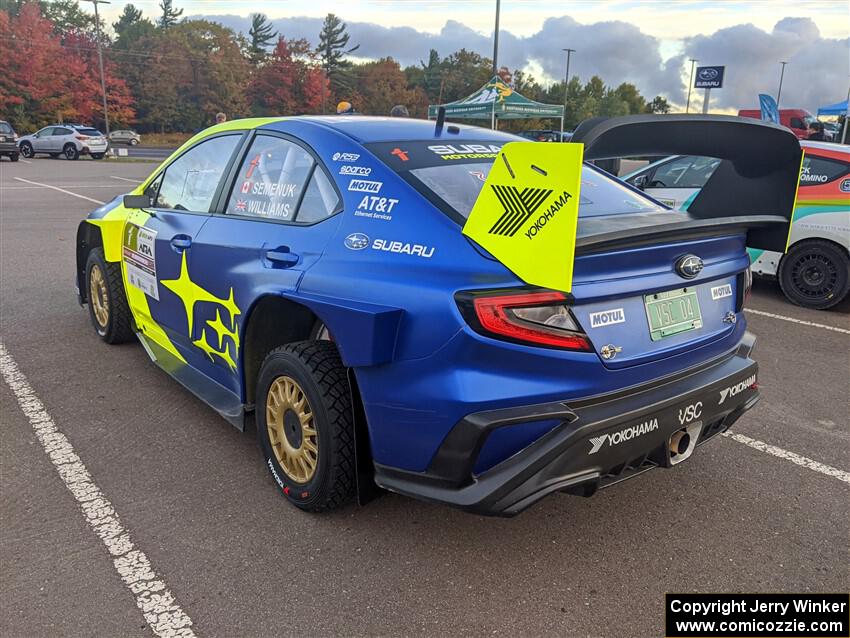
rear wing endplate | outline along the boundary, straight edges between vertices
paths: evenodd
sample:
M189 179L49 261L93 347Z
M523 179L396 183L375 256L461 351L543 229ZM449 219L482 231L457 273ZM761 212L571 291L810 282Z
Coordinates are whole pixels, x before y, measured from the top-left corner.
M713 157L723 160L688 208L690 216L702 219L748 218L755 221L760 217L777 223L755 224L747 227L747 245L752 248L784 252L787 247L803 154L798 140L790 130L775 124L730 116L704 115L643 115L612 118L595 118L582 122L573 134L571 142L583 143L585 160L621 157L649 156L690 155ZM785 218L785 223L778 222L778 217Z

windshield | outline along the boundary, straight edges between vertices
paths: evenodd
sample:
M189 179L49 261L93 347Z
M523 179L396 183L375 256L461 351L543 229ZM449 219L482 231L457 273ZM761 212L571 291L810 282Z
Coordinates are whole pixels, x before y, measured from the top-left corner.
M505 142L500 140L492 142L437 144L426 142L378 143L366 145L427 198L459 221L467 218L486 180L493 162ZM663 210L660 206L618 181L608 177L591 166L584 165L582 172L579 212L581 218Z

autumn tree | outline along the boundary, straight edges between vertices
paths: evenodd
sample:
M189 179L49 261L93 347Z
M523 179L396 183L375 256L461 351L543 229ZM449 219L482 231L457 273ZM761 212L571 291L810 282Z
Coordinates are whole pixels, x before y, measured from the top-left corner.
M333 94L339 96L351 91L354 87L350 70L352 65L343 57L359 49L359 44L348 48L350 36L347 32L347 25L336 15L330 13L325 17L319 37L319 43L316 50Z
M173 6L173 0L161 0L159 6L162 12L157 24L161 28L166 29L177 24L179 19L183 13L183 8L175 9Z
M377 61L357 65L354 69L357 81L357 91L355 99L358 106L358 110L366 114L377 115L388 115L392 107L398 104L405 105L409 111L423 114L427 105L427 98L424 93L418 94L416 90L408 87L407 78L396 61L391 58L384 58Z
M287 115L318 112L321 106L323 91L324 76L310 49L309 43L303 39L288 41L281 35L274 50L268 57L266 63L257 69L252 78L248 93L251 100L253 113L258 116Z
M263 61L267 54L268 47L275 39L278 35L269 21L266 15L262 13L256 13L251 15L252 25L249 30L249 34L250 40L248 48L248 55L252 63L256 65Z

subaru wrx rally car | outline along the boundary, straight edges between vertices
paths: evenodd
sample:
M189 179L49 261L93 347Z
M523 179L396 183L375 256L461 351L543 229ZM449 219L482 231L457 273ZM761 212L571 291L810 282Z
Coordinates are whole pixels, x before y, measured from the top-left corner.
M240 429L253 419L268 472L290 503L312 512L337 507L356 494L364 503L377 487L486 514L514 515L555 490L586 495L656 467L670 467L688 458L698 446L726 429L758 401L757 368L742 311L751 283L745 246L786 237L800 150L790 133L759 123L746 124L761 143L774 145L775 162L757 170L777 209L740 213L725 209L714 216L668 211L633 188L588 165L580 167L581 193L557 190L560 168L546 166L552 189L488 183L491 168L511 142L534 143L497 131L416 120L352 116L250 119L213 126L187 142L132 193L98 208L78 226L76 284L96 332L107 344L138 338L154 362ZM501 239L531 242L548 232L562 202L579 199L578 226L563 242L576 244L570 291L531 286L461 230L483 189L503 197ZM689 117L680 136L661 118L648 131L628 121L577 131L588 159L605 156L614 140L632 139L628 152L680 153L705 118ZM733 157L740 145L729 141L715 152Z

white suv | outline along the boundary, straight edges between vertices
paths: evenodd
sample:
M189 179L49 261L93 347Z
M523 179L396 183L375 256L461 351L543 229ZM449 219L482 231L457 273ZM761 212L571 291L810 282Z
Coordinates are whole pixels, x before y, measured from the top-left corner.
M93 128L70 124L46 126L34 134L21 137L18 143L21 154L26 158L31 158L40 153L56 157L63 155L68 159L76 161L81 155L88 154L94 159L98 160L104 157L108 148L108 141L101 132Z

